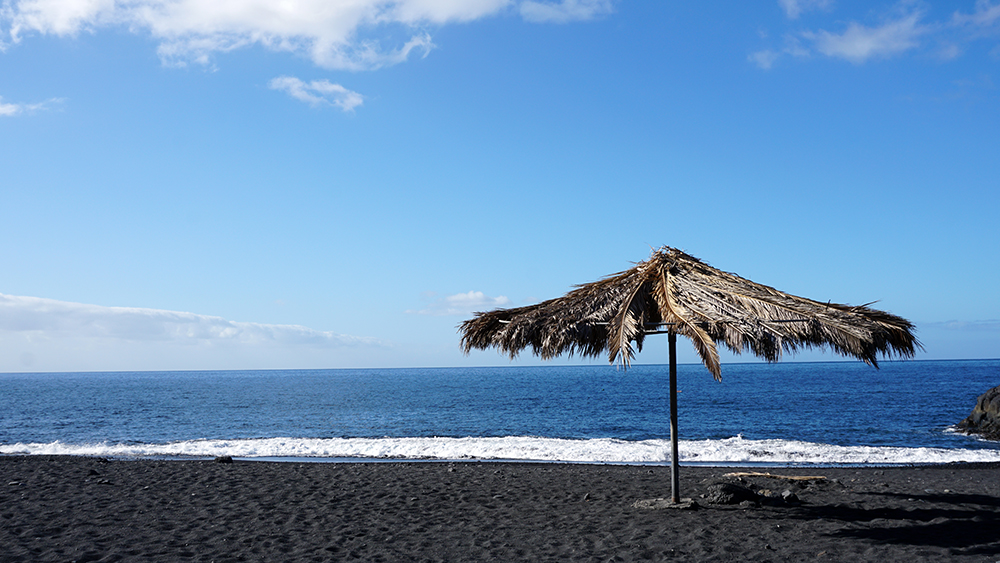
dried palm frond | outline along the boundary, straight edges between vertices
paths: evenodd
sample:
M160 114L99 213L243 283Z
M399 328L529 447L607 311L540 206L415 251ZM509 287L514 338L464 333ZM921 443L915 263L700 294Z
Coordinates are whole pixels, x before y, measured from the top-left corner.
M526 348L546 360L562 354L596 357L607 353L610 362L620 361L626 369L650 332L671 331L690 338L705 365L717 379L722 375L716 344L721 343L735 353L750 352L768 361L777 361L783 353L811 347L830 347L835 353L857 358L876 367L878 356L912 358L920 345L913 334L914 325L905 319L870 307L823 303L795 296L714 268L677 249L663 247L653 252L650 259L628 270L573 289L565 296L524 307L481 312L460 325L464 352L495 347L512 358Z

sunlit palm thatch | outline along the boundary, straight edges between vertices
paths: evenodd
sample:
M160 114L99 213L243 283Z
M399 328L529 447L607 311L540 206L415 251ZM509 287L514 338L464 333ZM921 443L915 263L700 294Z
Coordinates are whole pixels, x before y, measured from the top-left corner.
M913 325L906 319L868 307L819 302L791 295L717 269L675 248L663 247L631 269L576 288L564 296L529 306L478 313L460 325L464 351L494 347L514 357L526 347L545 360L565 353L596 357L607 353L611 362L618 360L627 368L648 333L671 331L690 338L708 370L720 380L721 368L716 343L722 343L736 353L748 351L768 361L777 361L783 353L803 348L828 346L837 353L856 358L877 367L877 356L911 358L920 345L912 333Z

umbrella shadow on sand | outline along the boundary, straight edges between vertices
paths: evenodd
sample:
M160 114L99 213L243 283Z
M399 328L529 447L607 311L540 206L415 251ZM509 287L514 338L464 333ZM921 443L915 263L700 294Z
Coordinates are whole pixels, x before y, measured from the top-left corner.
M1000 555L1000 498L988 495L943 493L928 493L917 495L881 492L869 492L861 495L871 499L871 503L863 501L850 504L822 505L805 505L797 508L791 517L805 520L824 519L842 522L849 525L830 534L834 538L866 540L878 543L946 548L960 555ZM863 506L871 504L879 506Z

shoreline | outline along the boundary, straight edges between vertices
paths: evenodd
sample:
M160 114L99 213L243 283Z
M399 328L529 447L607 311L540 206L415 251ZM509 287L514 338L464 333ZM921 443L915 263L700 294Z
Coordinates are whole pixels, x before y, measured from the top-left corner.
M551 463L595 463L649 465L669 464L669 442L663 439L631 440L607 438L548 438L532 436L435 437L332 438L289 438L183 439L163 443L129 442L12 442L0 445L0 455L58 455L103 457L117 459L173 459L204 460L227 454L237 459L310 462L477 461ZM727 438L708 440L681 440L681 464L695 466L823 466L922 465L926 464L1000 462L1000 443L961 435L959 444L844 445L785 439L749 439L738 435Z
M295 456L261 456L257 457L241 456L167 455L117 455L0 453L0 459L5 458L89 459L104 462L129 462L148 461L171 462L218 462L220 457L229 458L234 462L245 463L272 463L281 464L292 463L315 464L480 464L577 465L612 466L666 468L672 466L670 461L647 462L643 461L589 461L501 458L394 458ZM817 462L710 462L681 461L680 468L741 469L774 469L797 468L803 469L912 468L995 466L1000 467L1000 461L903 462L839 463Z
M391 460L326 463L296 461L120 460L77 456L1 455L0 470L0 563L28 561L299 561L330 560L367 561L662 561L997 561L1000 552L1000 463L963 463L935 465L842 467L681 466L681 495L696 500L696 510L659 510L636 507L637 501L669 496L669 466L508 461ZM759 491L755 501L732 505L710 503L719 482ZM729 473L754 473L758 475L726 477Z

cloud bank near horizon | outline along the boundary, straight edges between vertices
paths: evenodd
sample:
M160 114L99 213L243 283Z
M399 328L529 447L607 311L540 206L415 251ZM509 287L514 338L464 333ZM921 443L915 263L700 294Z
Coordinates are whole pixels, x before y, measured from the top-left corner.
M279 325L232 321L219 317L192 313L142 308L113 307L67 302L43 298L0 294L0 332L15 332L28 334L35 339L45 339L69 337L80 338L112 339L126 341L171 341L190 344L221 343L236 343L248 345L264 345L273 344L330 347L369 345L378 345L377 339L344 335L326 331L320 331L297 325Z
M295 325L280 325L233 321L218 317L185 312L141 308L100 306L33 297L0 294L0 350L6 350L5 359L16 358L24 368L52 365L108 365L113 367L98 369L116 369L128 364L115 363L121 358L138 358L151 355L167 359L167 366L198 366L208 358L208 364L238 365L241 358L258 358L263 354L273 358L286 357L292 365L296 356L328 355L349 349L378 349L390 347L376 338L352 336ZM16 367L0 362L0 370Z
M991 320L982 320L974 321L954 320L939 322L926 323L918 326L922 326L933 329L940 329L959 332L969 331L974 332L991 332L1000 333L1000 319L995 319Z
M162 62L167 66L211 65L211 56L255 45L305 56L321 67L332 70L372 70L405 61L414 51L426 55L434 46L424 28L473 21L506 13L518 13L527 21L535 23L562 23L592 19L613 11L613 0L463 0L358 0L351 2L330 2L326 0L293 0L277 3L266 0L234 0L227 2L206 2L198 0L14 0L5 3L0 11L0 31L7 37L0 40L0 50L31 35L73 36L109 28L147 33L159 43L157 50Z

